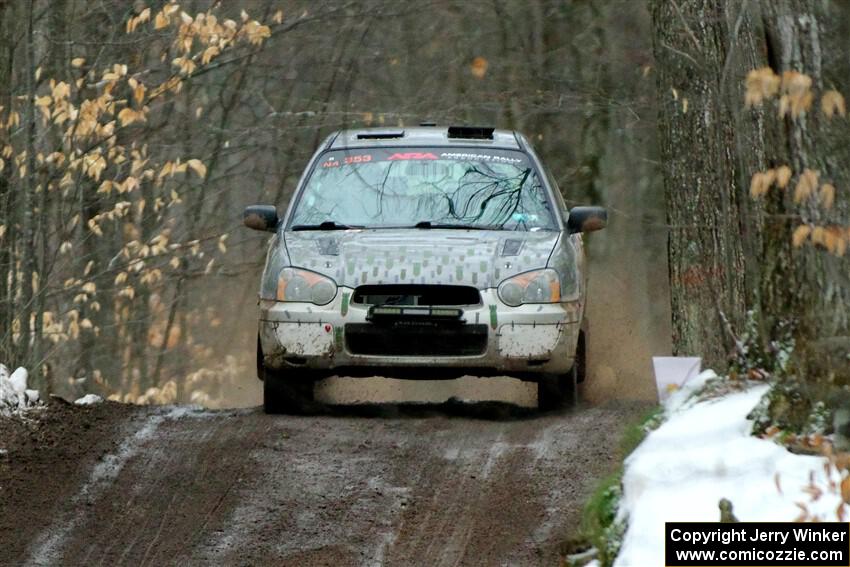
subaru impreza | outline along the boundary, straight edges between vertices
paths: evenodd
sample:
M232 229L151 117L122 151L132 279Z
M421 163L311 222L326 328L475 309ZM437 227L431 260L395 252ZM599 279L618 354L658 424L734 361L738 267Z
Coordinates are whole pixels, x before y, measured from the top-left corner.
M299 412L310 405L315 381L329 375L360 376L382 375L408 379L506 375L537 383L539 407L553 408L576 396L577 385L585 378L587 326L584 316L587 293L587 275L583 233L603 228L608 220L605 208L589 206L567 207L554 179L524 136L516 132L477 127L439 127L432 125L400 129L353 129L329 135L310 160L284 212L269 204L246 207L243 221L249 228L272 232L260 285L257 354L258 377L264 382L264 407L268 413Z

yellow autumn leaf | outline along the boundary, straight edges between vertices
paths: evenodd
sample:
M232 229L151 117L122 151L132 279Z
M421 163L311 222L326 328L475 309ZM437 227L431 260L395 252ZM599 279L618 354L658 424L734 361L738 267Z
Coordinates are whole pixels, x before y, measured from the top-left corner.
M158 180L168 175L173 175L174 164L169 161L164 164L157 176Z
M831 208L834 202L835 196L835 188L832 184L826 183L820 186L819 197L820 201L823 206L827 210Z
M786 165L782 165L776 169L776 183L778 187L783 189L786 188L792 176L792 171L790 167Z
M97 236L102 236L103 234L95 219L90 219L87 224L88 224L89 230Z
M196 64L190 58L186 57L179 57L172 60L172 65L178 67L182 73L188 75L192 73L196 68Z
M164 10L156 14L154 22L154 26L155 30L159 30L168 26L170 22L169 18L165 15Z
M770 187L773 183L776 176L776 171L773 169L769 169L763 172L756 172L751 179L750 193L753 198L757 198L768 193Z
M819 172L806 168L800 176L797 183L794 194L794 202L799 203L810 197L816 189L818 185L818 180Z
M193 158L187 161L186 165L190 168L201 178L205 178L207 171L206 166L198 159Z
M140 187L140 182L137 178L132 176L128 176L120 186L120 192L125 193L130 192Z
M812 85L812 78L806 74L791 70L787 70L782 73L781 80L781 87L784 92L794 95L802 94L808 91Z
M824 115L828 118L832 118L836 113L842 117L846 116L846 109L845 100L842 94L835 90L828 90L821 96L821 109Z
M783 118L789 113L790 109L790 97L786 94L782 94L779 100L778 113L781 118Z
M825 243L827 232L825 228L821 226L817 226L813 228L811 235L811 240L813 244L825 246Z
M746 79L745 106L750 107L760 105L764 99L772 97L776 95L779 89L780 83L780 77L774 73L773 69L769 67L761 67L763 68L754 69L749 72Z
M71 60L71 64L74 68L78 68L82 67L85 63L87 59L80 57L78 57Z
M800 225L794 230L792 238L792 243L795 248L799 248L804 243L811 233L813 231L809 225Z
M143 84L139 83L134 87L133 92L134 98L137 104L141 105L144 99L146 88Z
M833 252L836 256L840 257L844 256L847 250L848 244L848 240L846 236L839 233L835 249Z
M835 227L830 227L825 229L823 237L823 245L831 254L836 254L839 244L842 239L842 236L839 230Z
M70 85L64 81L60 81L54 85L51 90L51 95L57 103L58 102L69 97L71 92Z
M210 61L220 53L219 47L215 45L212 45L205 50L202 55L201 59L201 63L205 65L210 63Z
M483 79L487 72L489 64L487 60L483 57L479 56L473 59L470 65L470 72L475 78L479 79Z
M146 118L143 112L137 111L131 108L127 107L118 112L118 119L121 123L122 126L128 126L136 122L145 122Z
M282 10L278 10L274 15L271 20L275 22L275 23L280 24L282 23L284 16L284 14Z

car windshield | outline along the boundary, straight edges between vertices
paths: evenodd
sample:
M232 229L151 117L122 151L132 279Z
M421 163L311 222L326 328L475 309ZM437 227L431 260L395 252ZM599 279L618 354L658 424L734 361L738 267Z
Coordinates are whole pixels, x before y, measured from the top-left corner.
M423 228L460 228L506 230L555 230L556 223L547 194L535 169L524 153L508 150L452 148L371 148L359 150L339 150L326 152L321 156L297 202L289 227L296 230L317 229L414 227Z

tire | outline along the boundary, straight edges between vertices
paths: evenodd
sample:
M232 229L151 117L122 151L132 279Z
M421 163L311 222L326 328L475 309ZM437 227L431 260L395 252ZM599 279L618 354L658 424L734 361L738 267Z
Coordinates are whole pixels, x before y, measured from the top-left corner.
M314 381L311 377L300 375L298 370L273 371L265 368L263 384L264 410L267 414L306 414L312 409L314 398Z
M574 365L570 370L563 374L545 374L540 377L537 383L538 397L538 409L544 411L557 410L566 407L572 407L577 403L578 399L577 374L577 365Z
M580 331L576 348L575 362L576 374L576 382L579 384L583 384L586 378L587 360L587 336L584 330Z
M314 379L307 372L296 369L274 370L266 368L263 362L263 353L258 335L256 364L258 378L263 381L263 403L265 414L303 414L312 409L314 398Z

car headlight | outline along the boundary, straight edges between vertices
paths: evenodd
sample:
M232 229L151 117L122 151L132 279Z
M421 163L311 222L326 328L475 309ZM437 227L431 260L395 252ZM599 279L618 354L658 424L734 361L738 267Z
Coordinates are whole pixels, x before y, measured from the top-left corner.
M310 271L294 268L284 268L279 273L276 297L277 301L296 302L307 302L319 305L325 305L334 299L337 291L337 287L334 281L322 275Z
M557 272L552 269L542 269L517 275L502 282L498 288L498 295L505 304L515 307L523 304L534 303L558 303L561 298L559 277Z

